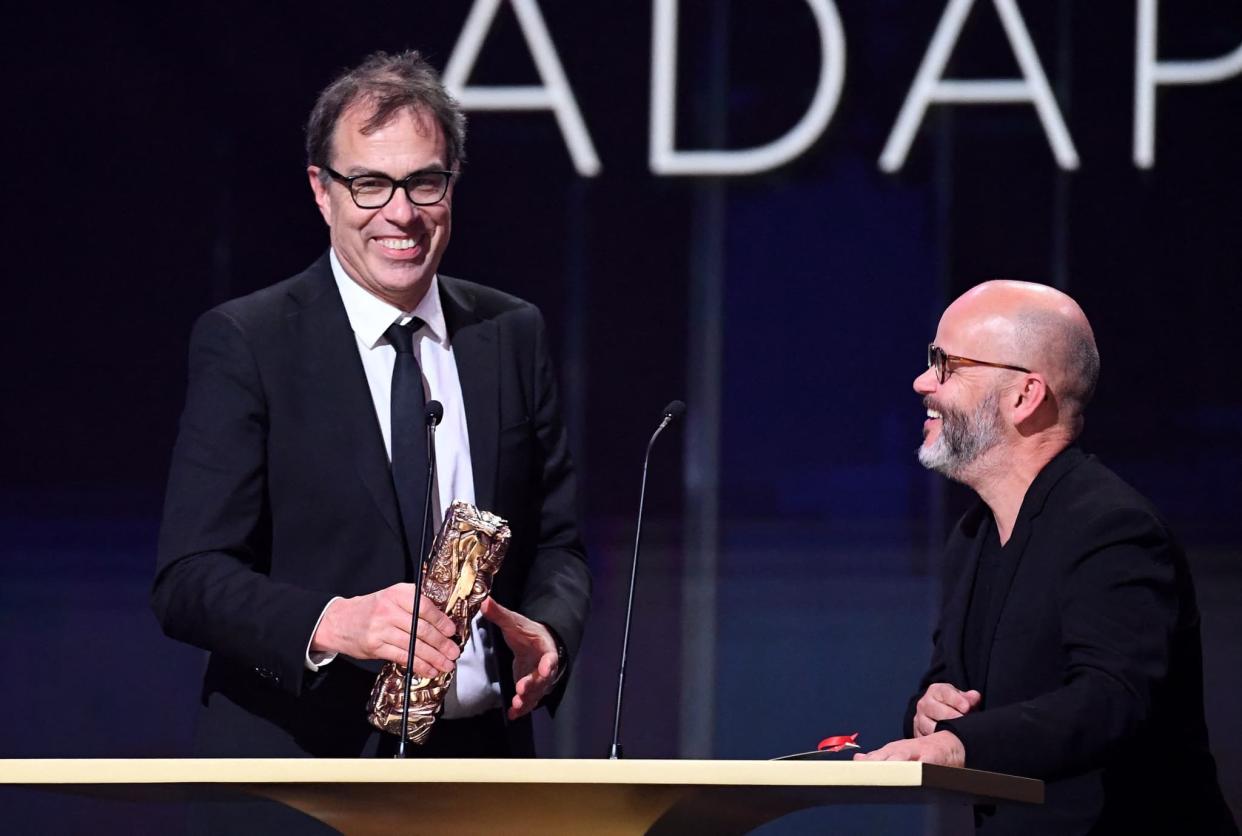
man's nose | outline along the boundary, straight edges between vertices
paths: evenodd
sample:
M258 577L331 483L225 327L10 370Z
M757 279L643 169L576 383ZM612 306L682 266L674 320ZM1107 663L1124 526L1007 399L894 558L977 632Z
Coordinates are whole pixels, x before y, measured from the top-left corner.
M916 377L913 382L913 388L915 392L921 395L926 395L936 390L938 383L935 372L932 367L928 367L925 371Z
M419 207L413 204L404 188L397 188L391 199L383 208L384 217L395 224L409 223L420 211Z

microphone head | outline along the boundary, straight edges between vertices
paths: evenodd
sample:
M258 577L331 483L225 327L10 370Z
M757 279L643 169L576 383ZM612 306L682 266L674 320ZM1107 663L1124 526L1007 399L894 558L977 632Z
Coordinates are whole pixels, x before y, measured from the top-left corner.
M680 400L674 400L667 404L662 413L663 417L675 420L683 415L686 409L685 403Z
M424 415L427 426L435 427L440 423L443 417L444 410L442 404L436 400L430 400L426 405Z

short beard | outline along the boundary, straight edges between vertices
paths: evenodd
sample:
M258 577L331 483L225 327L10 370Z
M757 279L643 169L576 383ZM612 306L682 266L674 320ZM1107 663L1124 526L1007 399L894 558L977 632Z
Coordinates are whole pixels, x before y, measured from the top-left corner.
M946 407L940 407L942 425L940 435L930 447L919 446L918 459L923 466L956 481L964 481L967 469L983 455L997 445L1002 437L999 405L1000 391L993 391L969 413L959 411Z

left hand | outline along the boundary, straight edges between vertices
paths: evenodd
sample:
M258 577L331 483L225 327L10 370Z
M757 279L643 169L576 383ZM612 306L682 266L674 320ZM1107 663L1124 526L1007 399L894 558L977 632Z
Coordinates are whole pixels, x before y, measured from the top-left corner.
M914 761L962 768L965 764L965 755L964 746L958 737L949 731L938 731L926 736L910 739L897 740L869 753L853 755L855 761Z
M513 670L516 692L507 713L511 721L531 712L554 687L559 670L558 656L555 641L547 627L507 608L488 597L482 602L481 611L483 617L499 628L506 643L514 655Z

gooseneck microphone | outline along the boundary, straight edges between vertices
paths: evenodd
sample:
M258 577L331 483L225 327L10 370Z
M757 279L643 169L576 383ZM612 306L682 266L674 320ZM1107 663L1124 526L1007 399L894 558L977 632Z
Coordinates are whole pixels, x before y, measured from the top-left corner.
M662 410L662 419L649 440L644 458L634 548L620 661L613 735L609 756L610 759L621 759L623 755L619 739L622 711L623 694L637 569L640 548L644 501L649 458L656 439L666 427L685 412L686 406L681 400L673 400Z
M419 545L416 557L413 603L409 645L404 678L404 690L402 703L401 730L396 758L405 759L405 753L412 680L412 667L414 658L425 561L427 528L431 510L436 464L434 440L436 428L443 418L443 406L439 401L431 400L425 405L424 416L426 431L427 463L425 498Z

